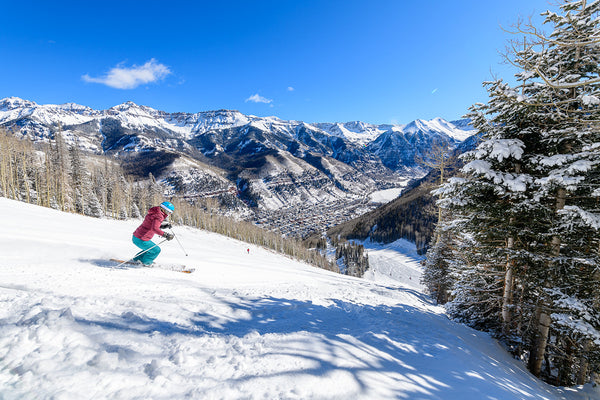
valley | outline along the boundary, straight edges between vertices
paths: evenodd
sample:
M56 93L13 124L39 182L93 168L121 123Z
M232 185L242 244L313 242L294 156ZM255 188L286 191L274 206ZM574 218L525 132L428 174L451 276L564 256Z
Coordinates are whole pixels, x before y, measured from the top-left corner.
M96 110L77 104L43 105L11 96L0 100L0 128L16 136L30 140L37 145L61 142L68 148L76 147L89 155L108 156L124 167L126 172L136 180L155 180L162 186L164 196L182 198L214 212L252 222L268 230L301 239L315 232L320 232L372 210L382 201L371 201L370 196L375 192L392 189L401 190L410 180L424 176L427 172L426 161L434 144L441 144L450 149L455 148L474 132L464 120L450 122L437 118L430 121L417 120L405 125L376 125L358 121L342 123L310 123L247 115L234 110L221 110L192 113L170 113L127 102L105 110Z

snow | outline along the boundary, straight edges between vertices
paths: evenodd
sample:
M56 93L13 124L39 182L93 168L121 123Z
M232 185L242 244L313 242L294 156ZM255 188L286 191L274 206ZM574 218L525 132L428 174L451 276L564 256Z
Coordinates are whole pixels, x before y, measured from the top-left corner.
M525 145L521 140L515 139L496 139L492 140L489 140L481 144L475 153L480 158L485 155L486 152L490 152L488 157L499 161L500 162L511 157L517 160L521 159L524 152Z
M483 160L474 160L466 164L462 169L462 171L468 173L470 172L483 175L487 178L493 180L494 184L499 185L513 192L526 192L528 183L531 183L532 179L528 174L520 174L504 173L500 171L494 171L490 162ZM443 192L435 192L439 194Z
M572 157L571 155L567 154L558 154L553 156L545 157L540 157L539 163L543 166L547 166L552 167L561 166L568 162Z
M387 203L396 199L402 192L410 180L408 178L402 182L402 186L395 188L382 190L371 193L369 196L370 201L374 203Z
M15 97L0 99L0 123L5 123L17 120L21 118L31 117L43 123L50 125L59 122L65 125L71 125L82 124L93 120L91 114L93 110L87 107L81 106L71 103L60 105L55 105L51 104L40 106L34 102L28 101Z
M600 231L600 213L595 213L586 211L577 206L570 206L568 205L563 207L560 211L559 209L558 214L565 215L572 220L578 218L588 226L597 231Z
M381 134L385 131L384 127L365 123L358 121L342 123L318 123L313 125L316 129L321 129L330 135L344 138L353 143L363 146L373 141Z
M422 293L418 279L419 259L410 244L401 241L391 246L367 245L373 268L367 279L352 278L315 268L267 250L210 233L180 226L173 228L190 257L186 257L176 241L164 243L160 263L183 263L197 270L192 274L145 268L114 268L107 258L130 256L136 251L129 238L139 221L116 221L69 214L0 198L3 215L0 267L0 399L181 399L463 399L573 399L597 396L596 389L576 390L556 389L535 379L490 337L452 321Z
M453 124L440 118L435 118L429 121L418 119L403 127L403 131L407 133L426 132L430 131L442 133L458 141L463 141L474 134L476 132L468 126L467 129L460 129Z
M588 322L582 318L576 318L571 315L567 314L553 313L552 318L558 325L562 325L587 338L590 338L596 345L600 345L600 335L593 325Z
M366 272L364 278L371 281L382 283L390 283L421 292L423 292L424 288L420 281L422 272L421 262L425 258L417 254L415 243L402 239L390 244L382 245L368 241L363 243L369 258L370 267Z
M324 130L330 135L344 138L353 143L363 146L373 143L381 134L398 133L408 133L427 132L431 134L442 134L458 141L463 141L475 133L471 126L458 126L451 122L446 121L441 118L435 118L429 121L417 119L406 125L374 125L368 124L358 121L343 123L321 123L313 124L316 128Z
M587 106L599 105L600 104L600 100L598 97L591 95L583 95L581 99L583 104Z

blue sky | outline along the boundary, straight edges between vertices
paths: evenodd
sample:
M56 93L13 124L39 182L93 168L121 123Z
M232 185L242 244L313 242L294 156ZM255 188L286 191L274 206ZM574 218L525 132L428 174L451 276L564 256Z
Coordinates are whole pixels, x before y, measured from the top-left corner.
M426 119L437 117L454 120L465 114L471 104L488 100L481 83L495 75L510 79L515 71L502 63L501 51L512 36L502 30L521 18L536 17L550 6L547 0L504 0L500 1L456 0L406 1L402 0L240 1L71 1L4 1L0 18L0 98L16 96L42 104L74 102L102 110L129 101L170 112L195 112L219 109L236 109L247 114L316 122L343 122L357 120L373 123L407 123L417 118Z

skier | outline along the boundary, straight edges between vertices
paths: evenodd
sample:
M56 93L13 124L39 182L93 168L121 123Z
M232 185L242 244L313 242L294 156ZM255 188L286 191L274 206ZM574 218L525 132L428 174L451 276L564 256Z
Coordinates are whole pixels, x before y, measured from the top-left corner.
M155 234L159 235L170 241L174 238L173 233L165 232L161 229L167 229L172 227L171 223L165 221L174 210L174 205L170 202L166 201L157 206L150 208L142 224L134 231L132 239L133 243L142 250L135 256L133 260L141 263L149 267L154 261L161 251L160 247L151 240Z

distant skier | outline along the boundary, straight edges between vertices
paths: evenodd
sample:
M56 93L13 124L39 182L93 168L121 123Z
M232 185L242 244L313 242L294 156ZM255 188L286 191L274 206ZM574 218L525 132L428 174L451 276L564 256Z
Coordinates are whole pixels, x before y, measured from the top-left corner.
M134 231L132 240L134 244L142 250L132 260L140 262L146 266L150 266L154 261L161 251L160 247L151 240L155 234L159 235L170 241L174 238L173 233L165 232L161 229L168 229L172 227L171 223L165 221L171 214L174 210L173 203L166 201L157 206L150 208L142 224Z

